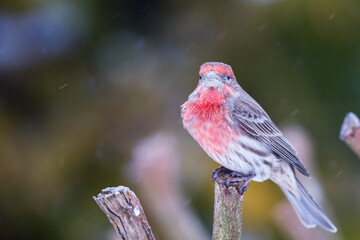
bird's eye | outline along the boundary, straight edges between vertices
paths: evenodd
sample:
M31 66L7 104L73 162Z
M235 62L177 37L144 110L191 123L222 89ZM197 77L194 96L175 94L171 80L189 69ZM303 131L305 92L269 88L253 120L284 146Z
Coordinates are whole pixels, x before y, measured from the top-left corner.
M202 80L202 76L200 74L199 79L200 80Z
M230 80L230 75L228 73L227 77L227 80Z

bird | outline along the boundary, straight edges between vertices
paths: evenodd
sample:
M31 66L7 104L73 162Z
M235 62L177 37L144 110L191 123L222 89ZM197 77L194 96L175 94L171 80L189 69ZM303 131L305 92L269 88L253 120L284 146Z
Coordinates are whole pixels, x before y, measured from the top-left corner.
M198 84L194 91L190 94L187 101L181 105L181 114L183 126L211 158L225 168L235 172L239 176L247 176L250 180L261 182L269 179L279 186L289 200L302 224L307 228L312 228L319 226L330 232L336 233L337 229L322 209L311 196L296 177L295 170L308 177L310 176L304 165L299 158L295 149L282 133L262 107L240 86L236 79L231 66L220 62L206 62L200 67Z

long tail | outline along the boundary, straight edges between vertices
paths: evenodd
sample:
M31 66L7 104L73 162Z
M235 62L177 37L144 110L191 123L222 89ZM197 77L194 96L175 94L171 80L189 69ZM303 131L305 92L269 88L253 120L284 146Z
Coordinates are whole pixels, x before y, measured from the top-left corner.
M309 228L313 228L318 225L328 231L335 233L337 229L332 222L331 222L322 209L313 199L298 180L297 180L298 191L301 199L299 199L289 191L285 189L282 189L285 194L289 200L299 218L305 227Z

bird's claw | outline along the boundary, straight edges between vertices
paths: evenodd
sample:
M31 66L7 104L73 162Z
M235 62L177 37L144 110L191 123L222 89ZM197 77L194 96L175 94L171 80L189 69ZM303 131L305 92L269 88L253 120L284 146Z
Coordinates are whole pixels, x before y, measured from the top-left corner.
M215 169L212 174L212 180L227 189L232 186L236 188L239 194L243 195L245 191L249 188L248 184L255 175L253 174L244 175L240 173L232 171L224 167L220 167L216 169Z

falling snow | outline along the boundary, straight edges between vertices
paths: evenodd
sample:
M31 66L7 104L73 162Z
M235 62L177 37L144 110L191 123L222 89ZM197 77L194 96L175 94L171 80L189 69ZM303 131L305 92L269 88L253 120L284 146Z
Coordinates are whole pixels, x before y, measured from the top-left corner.
M194 46L196 44L192 43L187 47L188 48L184 51L187 52L189 52Z
M335 178L337 178L342 174L343 170L341 170L336 174Z
M263 30L267 27L267 23L265 23L259 27L258 30L259 32Z
M64 84L60 87L57 89L61 90L69 85L66 83Z
M292 116L296 115L299 111L299 109L295 109L289 114Z

